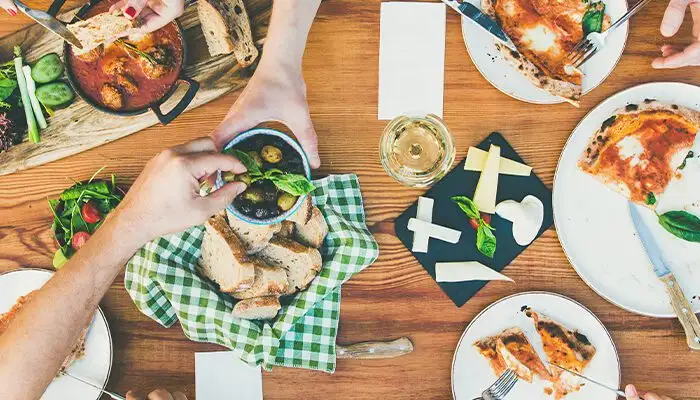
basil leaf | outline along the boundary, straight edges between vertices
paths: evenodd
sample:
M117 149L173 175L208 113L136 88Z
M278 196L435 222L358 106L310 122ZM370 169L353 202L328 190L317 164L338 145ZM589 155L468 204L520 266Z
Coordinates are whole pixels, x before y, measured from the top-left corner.
M477 230L476 244L477 248L481 253L490 258L493 258L495 253L496 247L496 238L492 232L493 228L482 220L480 220L478 229Z
M5 78L6 79L0 79L0 100L5 100L13 93L17 86L17 81L13 79L9 79Z
M649 192L647 195L646 200L646 204L649 205L654 205L656 202L656 198L653 192Z
M596 32L600 33L602 30L604 18L605 4L601 1L589 4L585 13L582 19L582 27L584 36L592 32Z
M694 157L694 153L693 151L689 151L688 153L681 164L678 169L681 170L683 170L686 166L686 164L687 160Z
M474 202L469 198L465 196L454 196L450 199L457 204L462 211L466 214L468 218L473 219L480 219L480 214L478 208Z
M658 216L658 221L662 227L672 234L684 240L692 242L700 242L700 218L685 211L670 211Z
M231 149L224 150L223 153L231 155L237 158L246 168L249 175L255 180L256 177L264 175L263 174L255 160L246 153L238 149L230 148Z
M272 175L268 177L275 185L278 189L295 196L300 196L308 194L315 189L312 183L307 178L302 175L294 174L283 174L281 175Z

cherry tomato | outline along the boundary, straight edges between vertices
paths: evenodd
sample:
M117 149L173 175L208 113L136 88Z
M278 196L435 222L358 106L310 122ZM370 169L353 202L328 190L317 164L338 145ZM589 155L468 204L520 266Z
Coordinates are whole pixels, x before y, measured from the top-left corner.
M89 233L84 231L75 232L71 240L71 245L73 249L77 251L78 250L85 244L90 237Z
M100 221L102 217L99 211L95 205L92 202L88 202L82 205L81 212L82 217L86 223L94 224Z
M488 213L481 212L480 214L482 219L488 224L492 223L491 222L491 214L486 214Z
M477 230L479 225L479 221L475 218L471 218L473 219L469 219L469 222L471 226L474 230Z

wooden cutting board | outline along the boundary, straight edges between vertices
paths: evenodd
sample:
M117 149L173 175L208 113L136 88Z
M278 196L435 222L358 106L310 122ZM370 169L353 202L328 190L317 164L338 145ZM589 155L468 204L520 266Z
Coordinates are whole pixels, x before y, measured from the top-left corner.
M33 144L25 141L0 154L0 175L5 175L57 160L113 141L159 123L151 111L137 116L125 117L108 114L95 109L78 97L69 107L57 111L54 116L48 119L48 127L41 131L41 143ZM233 55L209 57L195 6L187 8L178 20L183 30L188 52L183 74L199 82L201 87L187 110L203 105L231 91L243 87L253 73L252 68L240 69ZM13 59L13 46L21 45L26 62L31 63L43 55L52 52L62 54L63 42L53 34L37 24L0 38L0 62ZM266 35L273 0L247 0L246 3L256 44L260 47ZM178 90L162 108L167 111L181 97L183 92ZM63 21L70 21L77 9L58 16Z

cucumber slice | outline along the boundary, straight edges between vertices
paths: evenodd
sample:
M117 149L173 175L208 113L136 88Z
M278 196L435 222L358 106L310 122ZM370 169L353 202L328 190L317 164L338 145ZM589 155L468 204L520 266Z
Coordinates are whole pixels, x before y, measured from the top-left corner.
M35 82L40 84L52 82L62 76L64 70L64 66L59 56L55 53L50 53L43 56L32 66L31 73L32 78Z
M53 107L58 107L71 102L74 98L74 94L71 87L67 84L63 82L55 82L40 86L36 91L36 96L39 100L42 103L46 106Z

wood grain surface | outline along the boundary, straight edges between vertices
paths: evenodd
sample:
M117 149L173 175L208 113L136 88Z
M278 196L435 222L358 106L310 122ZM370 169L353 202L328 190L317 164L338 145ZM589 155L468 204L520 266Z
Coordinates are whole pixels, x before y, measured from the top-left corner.
M456 308L395 237L392 222L422 191L402 187L386 175L379 164L378 140L386 122L377 120L379 0L333 0L323 3L311 32L303 65L312 115L319 137L322 166L317 175L352 172L359 174L366 207L368 222L381 247L378 261L344 285L338 343L392 339L408 335L416 348L409 356L386 360L340 360L335 375L283 368L264 374L264 392L267 399L389 398L446 399L451 397L450 380L453 351L464 328L481 309L503 296L529 290L547 290L567 295L589 307L610 330L619 351L624 383L634 383L644 390L656 390L677 399L700 399L698 354L689 352L678 320L641 317L614 307L592 291L578 276L565 258L553 227L504 270L516 283L492 282L460 309ZM574 126L594 105L622 89L650 81L678 81L700 85L700 68L658 71L649 66L663 43L683 44L692 40L690 15L678 36L665 40L658 31L667 0L656 0L632 20L627 46L619 65L603 84L583 98L579 109L566 104L543 106L523 103L508 97L489 85L471 63L462 40L459 17L453 12L447 13L444 118L454 135L462 160L467 148L495 130L501 131L522 157L550 187L560 152ZM237 96L237 91L187 113L167 127L157 126L63 160L0 178L0 272L22 267L50 268L54 244L49 227L52 219L45 198L57 196L74 179L84 179L104 165L127 183L132 182L148 159L161 150L208 132L223 117ZM166 330L138 312L127 295L120 276L102 302L114 339L114 365L108 389L123 393L132 388L168 387L194 396L194 351L220 350L218 346L189 342L177 326ZM0 32L8 34L30 22L22 16L12 18L4 14L0 18ZM35 0L31 6L48 8L46 0Z

